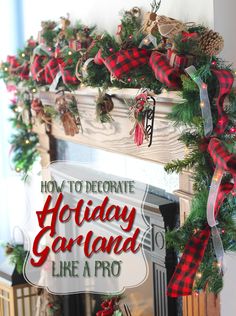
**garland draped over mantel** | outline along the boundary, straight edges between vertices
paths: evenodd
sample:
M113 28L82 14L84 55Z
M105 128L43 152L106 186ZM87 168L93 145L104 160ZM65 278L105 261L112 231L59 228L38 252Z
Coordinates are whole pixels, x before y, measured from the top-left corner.
M17 56L8 56L7 61L1 64L1 76L12 94L13 126L17 130L12 139L12 155L16 171L28 173L37 155L37 137L31 130L36 119L49 125L56 115L60 118L66 134L72 136L82 131L78 105L72 92L83 85L99 87L96 103L97 119L103 123L112 122L113 97L106 92L108 87L129 88L140 88L140 93L132 100L126 100L134 126L132 130L128 132L139 147L147 140L151 146L152 129L155 107L155 95L164 89L180 91L183 101L174 106L169 117L175 125L184 127L180 140L186 147L185 159L173 161L165 166L166 172L180 172L189 168L193 171L194 185L194 195L190 215L183 226L167 233L166 238L169 247L173 247L183 254L168 287L168 295L175 297L190 294L195 290L196 296L202 289L218 293L223 287L222 279L224 271L223 258L225 251L236 251L236 223L234 219L236 214L236 152L235 147L236 125L236 96L232 88L234 78L234 74L230 66L217 56L223 47L223 38L217 33L201 25L186 23L158 14L160 3L153 2L151 11L142 16L139 8L135 7L123 14L115 36L106 33L98 34L95 27L88 27L78 23L72 25L68 18L62 18L59 24L53 21L44 21L37 40L30 38L23 49L18 52ZM37 96L37 91L54 91L59 94L54 107L45 106Z

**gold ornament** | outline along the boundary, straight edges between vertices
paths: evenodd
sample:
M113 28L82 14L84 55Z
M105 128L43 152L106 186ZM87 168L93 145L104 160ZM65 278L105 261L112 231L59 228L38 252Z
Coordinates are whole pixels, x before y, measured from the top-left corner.
M217 55L223 50L224 44L224 40L222 36L219 33L212 30L206 30L202 35L200 39L200 47L201 49L205 54L210 56Z

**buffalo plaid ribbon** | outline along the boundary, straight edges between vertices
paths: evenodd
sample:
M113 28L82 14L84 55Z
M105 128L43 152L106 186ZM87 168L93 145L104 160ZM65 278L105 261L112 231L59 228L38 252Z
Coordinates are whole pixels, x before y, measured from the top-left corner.
M8 56L7 59L8 64L9 62L10 70L11 74L15 75L19 75L21 79L29 79L29 63L27 62L25 62L22 64L19 63L15 56Z
M51 58L45 66L44 68L45 70L45 79L46 83L51 84L59 71L59 67L58 60L57 58Z
M208 244L211 234L210 228L207 224L204 229L197 231L195 235L193 235L186 245L182 256L168 285L167 295L171 297L177 297L182 296L191 295L195 277L205 253L206 248ZM215 209L215 213L218 214L220 208L227 195L230 194L233 188L233 184L229 183L220 185L219 193L217 197L217 201Z
M216 138L212 138L208 146L208 151L210 154L212 158L215 165L220 168L231 173L232 175L236 174L236 155L232 154L230 154L226 148L220 140Z
M150 57L150 53L151 52L146 49L133 48L125 50L121 50L117 52L106 58L102 58L102 52L100 49L99 51L95 57L93 61L97 64L104 64L109 71L115 78L120 79L123 75L128 74L131 70L146 64L148 64L149 59Z
M219 83L219 90L216 103L218 114L218 122L216 126L215 131L217 134L223 134L225 130L228 123L228 116L225 112L223 108L225 99L229 94L231 91L234 80L233 74L229 71L224 69L218 70L213 68L212 72L216 77Z
M236 196L236 155L234 154L229 153L225 146L224 145L220 140L216 138L212 138L208 146L208 151L210 154L212 158L214 163L217 167L222 169L230 173L234 180L234 185L232 190L232 194Z
M59 70L61 71L63 83L66 85L69 84L73 85L77 85L79 84L79 80L77 78L75 74L75 69L72 68L68 66L65 62L61 61L59 63Z
M33 79L42 84L46 83L45 76L45 71L43 63L44 63L47 58L46 56L35 55L34 59L31 65L31 68L30 68Z
M167 294L172 297L176 297L180 296L189 295L192 293L192 289L196 273L203 258L208 243L210 238L211 232L209 225L206 225L206 227L198 232L190 239L185 247L183 254L168 285ZM231 193L234 195L236 182L235 180L236 170L236 155L229 153L221 141L216 138L212 138L209 143L208 147L208 151L210 154L215 165L220 168L231 173L234 178L234 184L230 183L221 184L218 193L214 209L215 217L218 215L221 206L227 195Z
M151 67L154 72L156 79L170 88L177 89L181 86L180 73L175 69L171 66L169 64L168 60L166 56L160 53L155 51L156 52L153 52L150 58L149 63Z
M19 71L20 77L23 80L27 80L29 79L29 75L30 69L29 64L30 63L26 62L20 67Z
M55 78L58 72L61 71L62 77L64 84L78 84L79 82L75 75L72 71L68 64L64 62L61 58L57 58L53 57L47 62L45 66L43 65L48 57L36 55L31 65L31 72L34 79L40 83L47 84L51 84Z
M9 63L11 69L13 70L18 67L20 66L20 65L15 56L9 56L11 55L7 56L7 63Z

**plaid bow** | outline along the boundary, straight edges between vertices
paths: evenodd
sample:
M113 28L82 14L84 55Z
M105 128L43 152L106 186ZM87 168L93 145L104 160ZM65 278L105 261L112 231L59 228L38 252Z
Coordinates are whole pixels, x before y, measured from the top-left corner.
M35 55L34 59L31 65L31 68L30 68L33 79L42 84L44 84L46 83L45 76L45 72L44 65L43 65L47 58L46 56Z
M171 297L177 297L182 296L191 295L195 277L205 253L205 251L209 241L211 233L210 227L207 224L204 229L200 230L194 235L191 238L186 245L182 256L168 285L167 295ZM233 184L229 183L221 184L217 198L215 209L215 214L217 215L223 202L229 193L230 194L233 188Z
M133 48L125 50L121 50L114 54L106 58L102 58L102 52L100 49L94 59L94 62L99 65L104 64L109 71L115 78L120 79L123 75L128 73L133 69L141 66L147 64L150 56L150 52L148 50L144 49L134 48Z
M51 84L59 71L59 67L58 60L57 58L51 58L45 66L45 79L46 83Z
M229 71L224 69L218 70L213 68L212 72L216 77L219 83L219 90L216 103L218 114L218 122L216 126L215 131L217 134L223 134L229 121L228 116L225 112L223 108L225 99L229 94L231 91L234 80L233 74Z
M151 67L154 72L156 79L170 88L177 89L181 86L180 74L177 70L170 66L166 56L156 51L154 52L153 52L150 58L149 63Z

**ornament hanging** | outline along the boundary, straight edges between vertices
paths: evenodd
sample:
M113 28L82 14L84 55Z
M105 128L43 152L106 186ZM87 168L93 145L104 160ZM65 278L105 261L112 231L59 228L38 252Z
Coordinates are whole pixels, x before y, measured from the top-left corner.
M113 120L113 119L110 113L113 109L114 108L114 104L112 98L109 94L107 94L105 89L101 90L99 87L98 92L98 97L96 100L96 112L97 120L101 122L102 123L112 122Z
M79 115L78 110L76 116L73 112L72 107L72 105L74 110L77 103L75 97L71 95L67 94L63 94L63 95L57 98L56 101L56 105L58 112L59 112L61 121L63 125L64 129L66 135L73 136L76 134L78 134L81 127L81 123Z
M155 112L155 100L153 96L146 89L136 96L133 105L132 103L129 109L130 111L130 118L134 125L130 132L130 136L134 134L134 143L138 146L142 145L145 139L149 142L148 147L150 147L152 143L153 129L154 120Z

